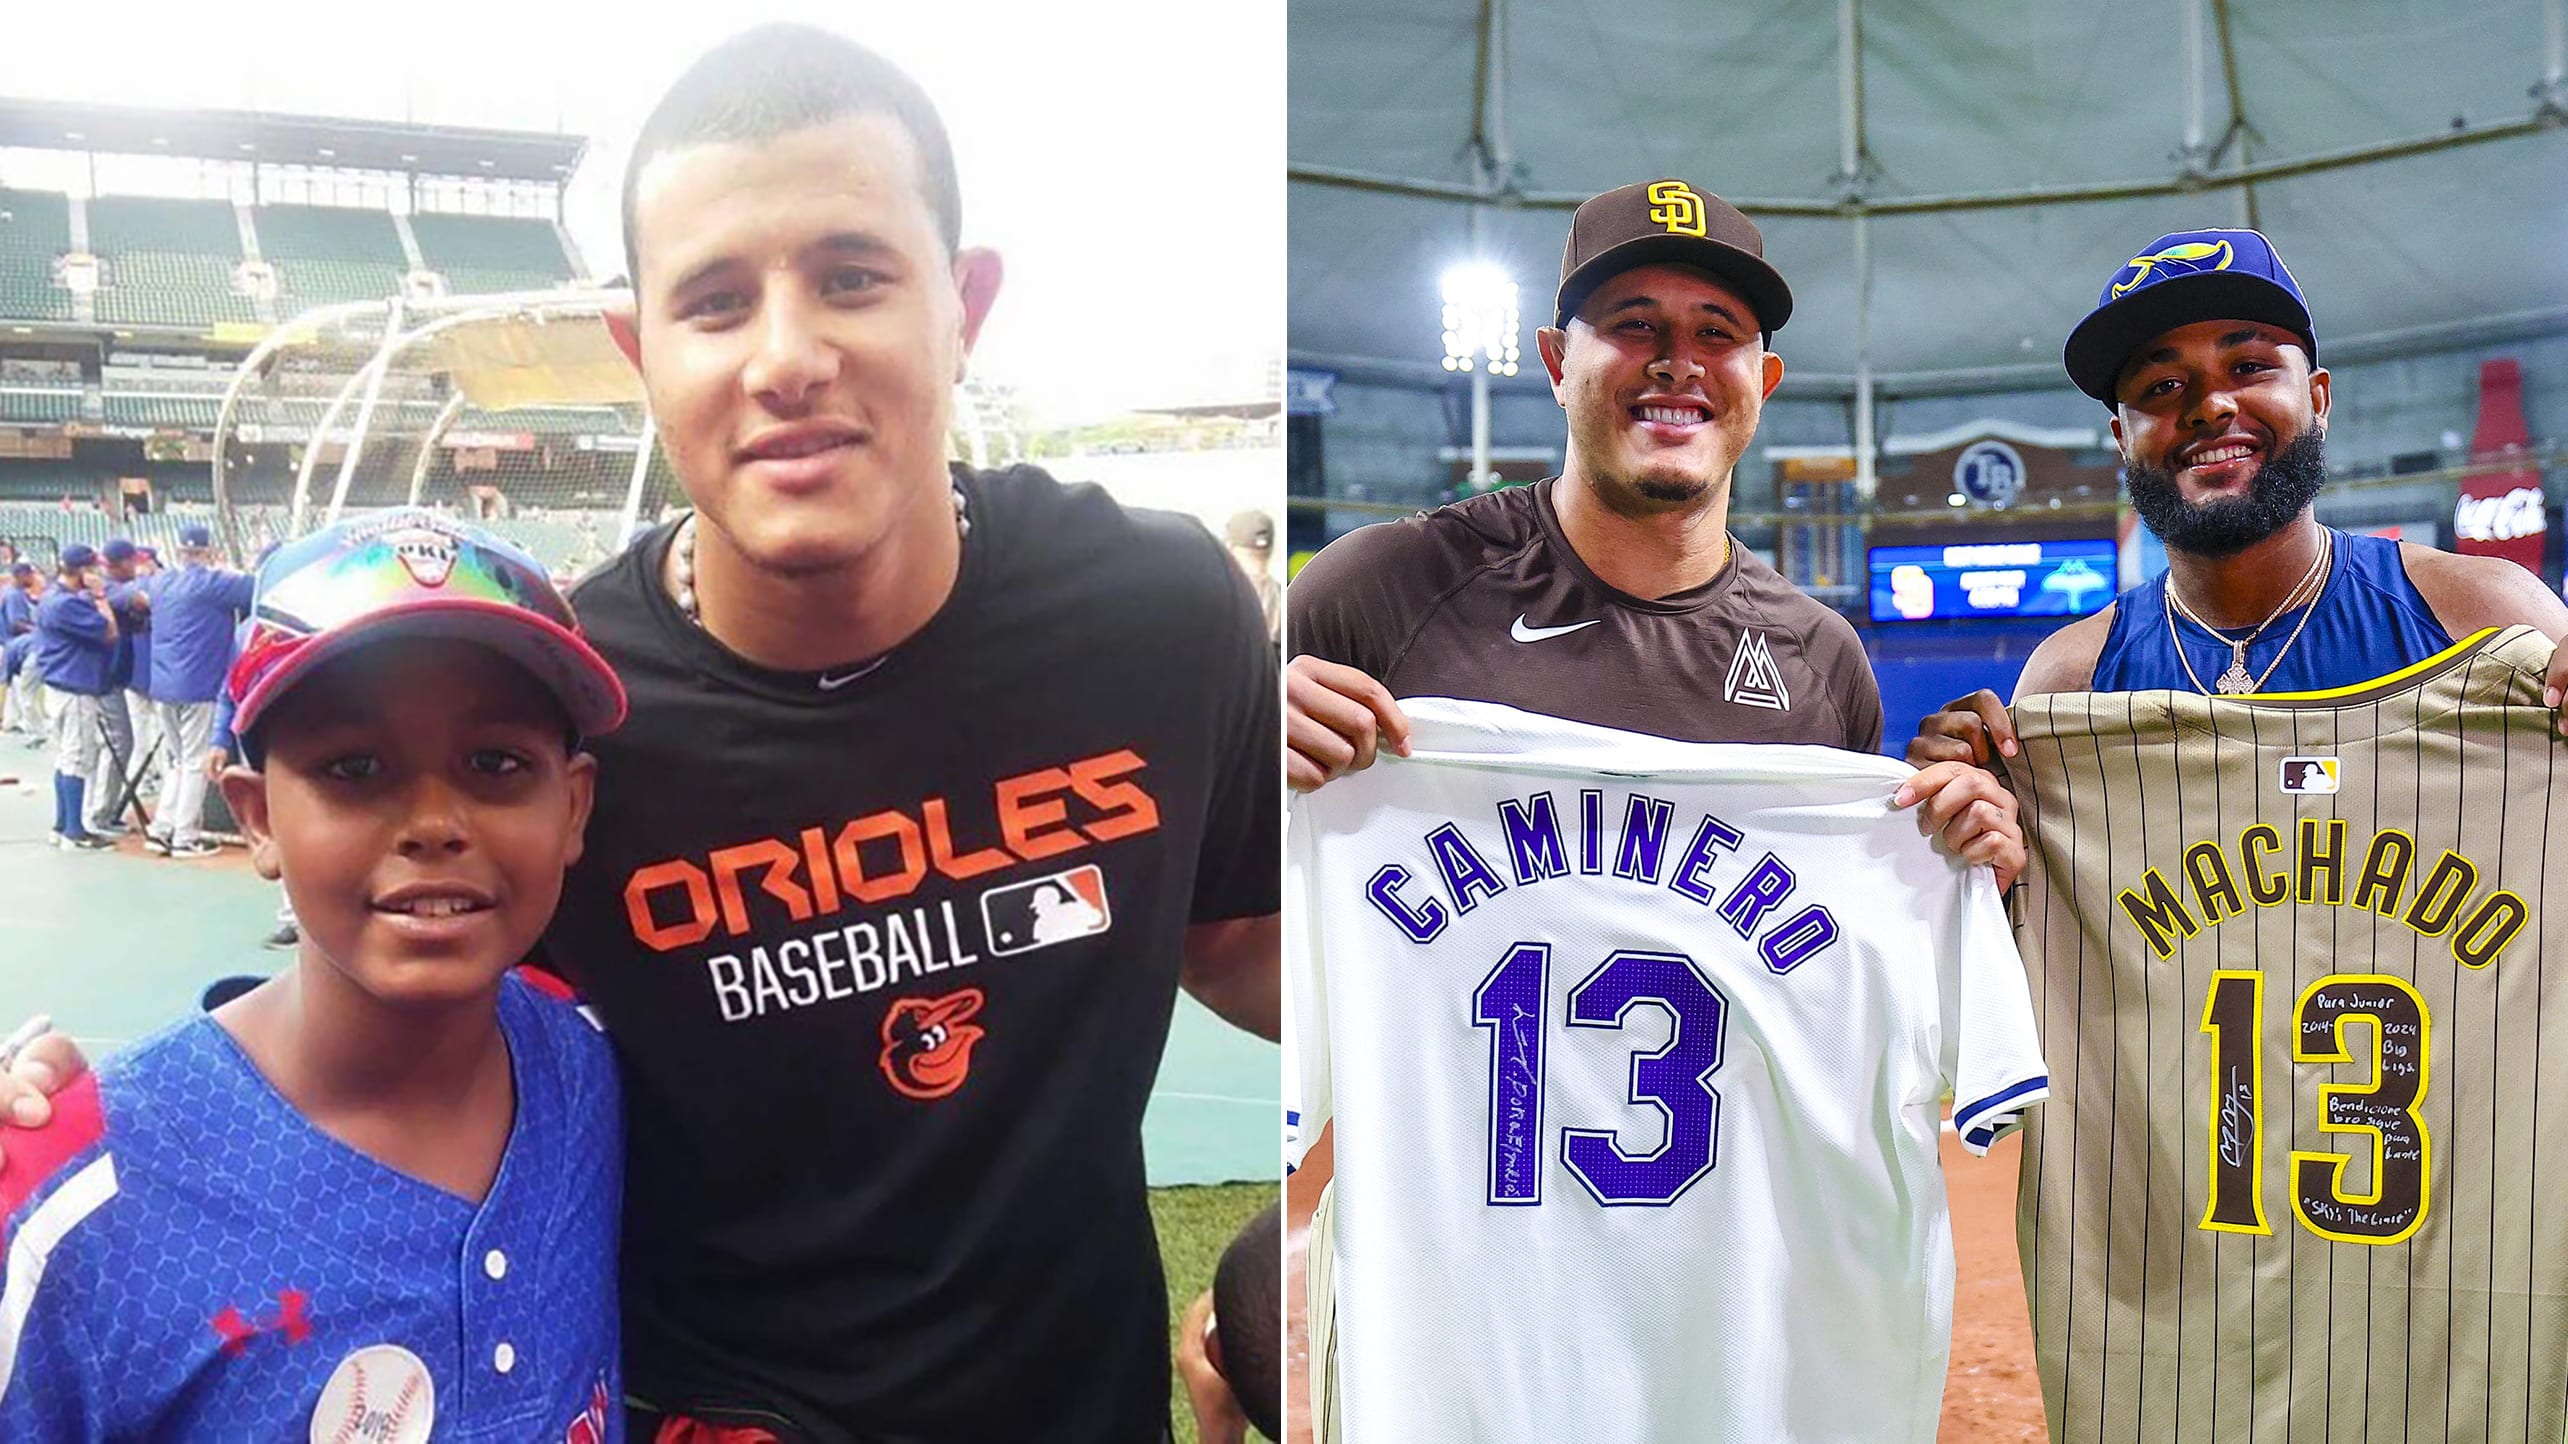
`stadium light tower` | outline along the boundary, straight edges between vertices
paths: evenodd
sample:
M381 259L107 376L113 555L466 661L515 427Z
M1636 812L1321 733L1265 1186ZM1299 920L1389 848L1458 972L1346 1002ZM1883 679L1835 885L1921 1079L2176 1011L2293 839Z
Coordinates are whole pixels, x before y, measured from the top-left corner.
M1493 375L1514 377L1519 371L1520 310L1518 285L1493 264L1477 260L1453 266L1442 278L1444 370L1471 374L1473 438L1470 484L1476 489L1490 485L1488 379Z

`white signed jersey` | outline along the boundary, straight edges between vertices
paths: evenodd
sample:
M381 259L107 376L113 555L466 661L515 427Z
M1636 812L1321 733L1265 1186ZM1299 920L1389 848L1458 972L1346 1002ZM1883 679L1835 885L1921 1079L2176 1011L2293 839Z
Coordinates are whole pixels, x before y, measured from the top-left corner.
M1808 746L1680 743L1468 701L1406 700L1414 749L1294 802L1285 911L1300 1145L1334 1121L1336 1403L1350 1444L1578 1440L1585 1444L1933 1438L1947 1363L1953 1262L1937 1146L1944 1094L1965 1144L1981 1152L2047 1089L2021 964L1990 875L1943 854L1889 798L1911 769L1888 759Z

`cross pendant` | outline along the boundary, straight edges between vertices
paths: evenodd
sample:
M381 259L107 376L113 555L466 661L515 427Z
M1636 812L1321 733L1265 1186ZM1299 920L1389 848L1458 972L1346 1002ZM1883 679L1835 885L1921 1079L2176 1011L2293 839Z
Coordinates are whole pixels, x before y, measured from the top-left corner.
M2215 682L2215 692L2224 695L2243 695L2255 691L2255 681L2245 666L2244 648L2232 642L2233 661Z

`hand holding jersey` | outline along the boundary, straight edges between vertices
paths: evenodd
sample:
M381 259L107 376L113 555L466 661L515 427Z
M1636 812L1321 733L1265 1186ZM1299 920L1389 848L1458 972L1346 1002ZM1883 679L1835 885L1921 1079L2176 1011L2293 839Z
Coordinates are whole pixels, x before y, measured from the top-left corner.
M2203 1440L2238 1434L2380 1441L2560 1437L2568 1391L2568 1216L2547 1205L2536 1180L2568 1155L2568 1016L2557 948L2568 873L2547 854L2568 835L2563 748L2536 707L2550 645L2527 627L2478 635L2402 675L2338 692L2215 699L2169 691L2044 695L2017 705L2010 777L2025 796L2036 849L2018 937L2031 967L2055 1089L2027 1136L2017 1227L2053 1438Z
M2331 389L2299 287L2261 234L2218 230L2165 236L2119 270L2065 349L2071 378L2111 410L2136 509L2167 546L2170 570L2037 647L2007 708L1982 689L1922 722L1911 761L2002 767L2023 796L2036 846L2022 932L2059 1081L2028 1145L2018 1231L2055 1438L2207 1438L2217 1421L2389 1439L2559 1434L2567 1326L2525 1169L2551 1149L2538 1125L2541 966L2507 942L2540 935L2558 746L2523 717L2536 695L2556 728L2568 610L2520 566L2330 531L2313 517ZM2536 624L2446 650L2449 638L2520 620ZM2361 685L2435 655L2401 681Z
M1295 802L1286 884L1297 1087L1304 1139L1335 1119L1335 1245L1313 1241L1312 1277L1333 1280L1337 1415L1349 1440L1691 1440L1705 1438L1931 1439L1945 1372L1952 1267L1938 1158L1939 1094L1949 1087L1963 1145L1981 1152L2043 1093L2024 981L1993 886L1894 819L1887 801L1907 772L1890 760L1813 747L1686 744L1467 702L1413 698L1414 755Z
M1898 1438L1931 1429L1942 1374L1940 1325L1934 1323L1933 1265L1892 1248L1868 1281L1816 1246L1795 1257L1794 1288L1834 1300L1891 1292L1885 1317L1861 1301L1845 1304L1846 1320L1792 1323L1778 1335L1763 1313L1736 1314L1692 1281L1685 1241L1701 1237L1680 1225L1653 1234L1632 1190L1656 1185L1696 1223L1721 1230L1737 1222L1712 1199L1767 1172L1756 1157L1769 1143L1738 1141L1720 1160L1733 1174L1674 1199L1713 1168L1700 1095L1674 1078L1681 1065L1643 1064L1665 1075L1674 1128L1658 1153L1614 1143L1612 1130L1579 1129L1556 1174L1540 1119L1514 1115L1505 1189L1537 1189L1551 1175L1553 1208L1535 1209L1532 1197L1486 1200L1476 1162L1469 1197L1458 1202L1437 1187L1413 1188L1403 1171L1433 1155L1449 1164L1489 1148L1493 1114L1440 1095L1414 1120L1415 1090L1389 1081L1415 1076L1423 1055L1429 1077L1487 1076L1502 1024L1516 1047L1543 1047L1562 1062L1561 1095L1600 1117L1628 1107L1619 1081L1629 1050L1612 1051L1619 1012L1603 999L1646 972L1661 994L1654 1003L1627 987L1637 1028L1662 1009L1674 1022L1701 1083L1724 1009L1700 968L1737 981L1721 961L1687 961L1686 949L1718 948L1700 932L1714 862L1737 819L1706 814L1687 823L1700 845L1674 866L1684 836L1656 782L1634 789L1629 770L1640 759L1774 757L1827 756L1814 775L1851 768L1871 817L1866 844L1959 877L1968 870L1894 825L1880 828L1895 793L1927 801L1919 816L1964 858L2004 863L2012 831L2012 801L1976 768L1912 776L1895 765L1806 747L1691 747L1687 743L1814 743L1860 753L1879 747L1880 698L1860 642L1845 619L1799 592L1754 554L1735 547L1725 527L1731 471L1782 368L1760 341L1790 314L1790 296L1763 257L1756 229L1728 206L1675 180L1610 191L1580 208L1564 258L1554 326L1542 332L1541 351L1570 425L1566 464L1559 478L1476 497L1419 517L1349 533L1304 567L1288 593L1295 657L1288 680L1288 720L1297 808L1295 877L1319 878L1361 848L1355 832L1371 801L1435 783L1420 781L1456 759L1411 747L1413 715L1394 697L1465 697L1475 703L1419 702L1418 729L1444 721L1443 745L1488 754L1493 767L1524 762L1558 778L1585 767L1612 773L1613 802L1605 786L1539 792L1546 822L1532 823L1537 802L1517 797L1525 823L1563 848L1571 832L1598 848L1594 863L1528 863L1546 876L1576 875L1538 916L1490 903L1484 890L1500 873L1477 874L1442 901L1414 898L1415 912L1378 898L1371 913L1329 906L1301 916L1297 1059L1309 1088L1287 1087L1312 1110L1300 1121L1299 1145L1311 1149L1289 1195L1295 1219L1307 1219L1311 1357L1315 1416L1325 1439L1343 1423L1352 1438L1699 1438L1704 1424L1730 1420L1752 1437L1782 1437L1777 1419L1817 1421L1817 1433L1836 1437L1845 1412L1869 1403L1842 1389L1843 1369L1867 1374L1887 1356L1900 1393L1890 1428ZM1372 992L1386 983L1364 965L1379 943L1338 929L1383 928L1386 916L1407 916L1409 928L1480 935L1511 911L1548 929L1481 943L1514 943L1500 968L1515 993L1489 995L1493 960L1458 942L1433 954L1472 971L1446 981L1493 1008L1510 999L1528 1011L1455 1030L1450 1010ZM1731 922L1759 980L1800 967L1798 948L1828 948L1819 935L1837 926L1801 903L1766 920L1791 926L1761 931L1749 914L1779 903L1788 864L1779 857L1755 866L1757 903L1742 901ZM1685 1382L1702 1374L1701 1347L1727 1351L1756 1329L1776 1337L1809 1333L1804 1377L1723 1351L1720 1380L1759 1380L1715 1400ZM1544 1261L1555 1234L1575 1242L1593 1218L1640 1251L1669 1249L1668 1266L1581 1271ZM1558 983L1604 967L1616 976L1573 989L1600 1015L1573 1014L1569 1030L1547 1044L1515 1024L1553 1013L1531 951L1560 949ZM1611 863L1625 888L1642 872L1673 878L1665 949L1614 951L1652 910L1595 878ZM1462 1262L1443 1258L1450 1244L1495 1228L1510 1234L1489 1253L1513 1268L1484 1307L1470 1307ZM1763 1077L1771 1063L1749 1061L1771 1020L1742 1004L1730 1044L1749 1077ZM1494 1316L1480 1353L1422 1337L1457 1313L1476 1322ZM1798 1106L1834 1111L1855 1094L1880 1103L1885 1090L1835 1079L1814 1086ZM1332 1171L1331 1155L1348 1161L1345 1201L1314 1212L1316 1175ZM1572 1335L1611 1356L1593 1374L1558 1362ZM1940 1232L1923 1215L1874 1223L1902 1241ZM1914 1155L1894 1164L1878 1158L1845 1166L1863 1178L1906 1177ZM1882 1335L1819 1339L1837 1322L1888 1317ZM1830 1170L1841 1160L1833 1145L1792 1152L1791 1166ZM1361 1356L1344 1400L1330 1393L1330 1359ZM1348 1350L1330 1354L1332 1314L1339 1297L1349 1300ZM1628 812L1639 821L1629 854L1602 838ZM1548 1331L1522 1300L1536 1297L1565 1312ZM1570 739L1566 754L1529 761L1508 754ZM1331 1138L1331 1099L1341 1100L1355 1134ZM1926 1169L1933 1175L1932 1088L1925 1094ZM1492 868L1509 855L1504 843L1474 834ZM1787 1272L1776 1244L1753 1263L1763 1273ZM1860 1214L1880 1199L1856 1183L1844 1191ZM1745 938L1775 930L1773 958L1761 957ZM1616 1207L1600 1214L1561 1212L1595 1208L1596 1177ZM1446 777L1449 787L1488 786L1466 771ZM1734 1111L1723 1117L1753 1135L1752 1114ZM1924 985L1912 965L1891 988ZM1914 918L1893 908L1878 915L1891 926ZM1310 971L1322 945L1332 954L1325 972ZM1651 1186L1632 1179L1653 1169L1670 1175ZM1433 871L1413 862L1405 874L1427 883ZM1661 1307L1670 1291L1689 1295L1673 1312ZM1824 1381L1815 1370L1821 1358L1835 1360ZM1900 1293L1913 1280L1926 1301ZM1589 940L1595 956L1571 958ZM1355 879L1360 894L1380 879ZM1439 1141L1408 1156L1430 1134ZM1403 1256L1422 1272L1404 1274ZM1763 1106L1734 1099L1734 1110Z
M1286 672L1288 785L1296 792L1310 792L1327 782L1371 766L1381 748L1387 746L1397 755L1407 754L1409 725L1405 715L1382 684L1358 669L1306 654L1294 657Z

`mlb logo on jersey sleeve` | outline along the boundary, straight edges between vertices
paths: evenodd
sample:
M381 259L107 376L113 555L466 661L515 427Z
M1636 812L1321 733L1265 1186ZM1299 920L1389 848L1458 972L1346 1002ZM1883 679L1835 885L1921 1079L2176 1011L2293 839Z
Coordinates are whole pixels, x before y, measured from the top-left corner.
M2291 756L2283 759L2280 765L2280 790L2287 794L2336 794L2340 789L2340 760L2333 756Z
M990 945L995 956L1011 955L1107 931L1111 924L1111 911L1101 868L1093 864L991 891L982 895L981 906Z

